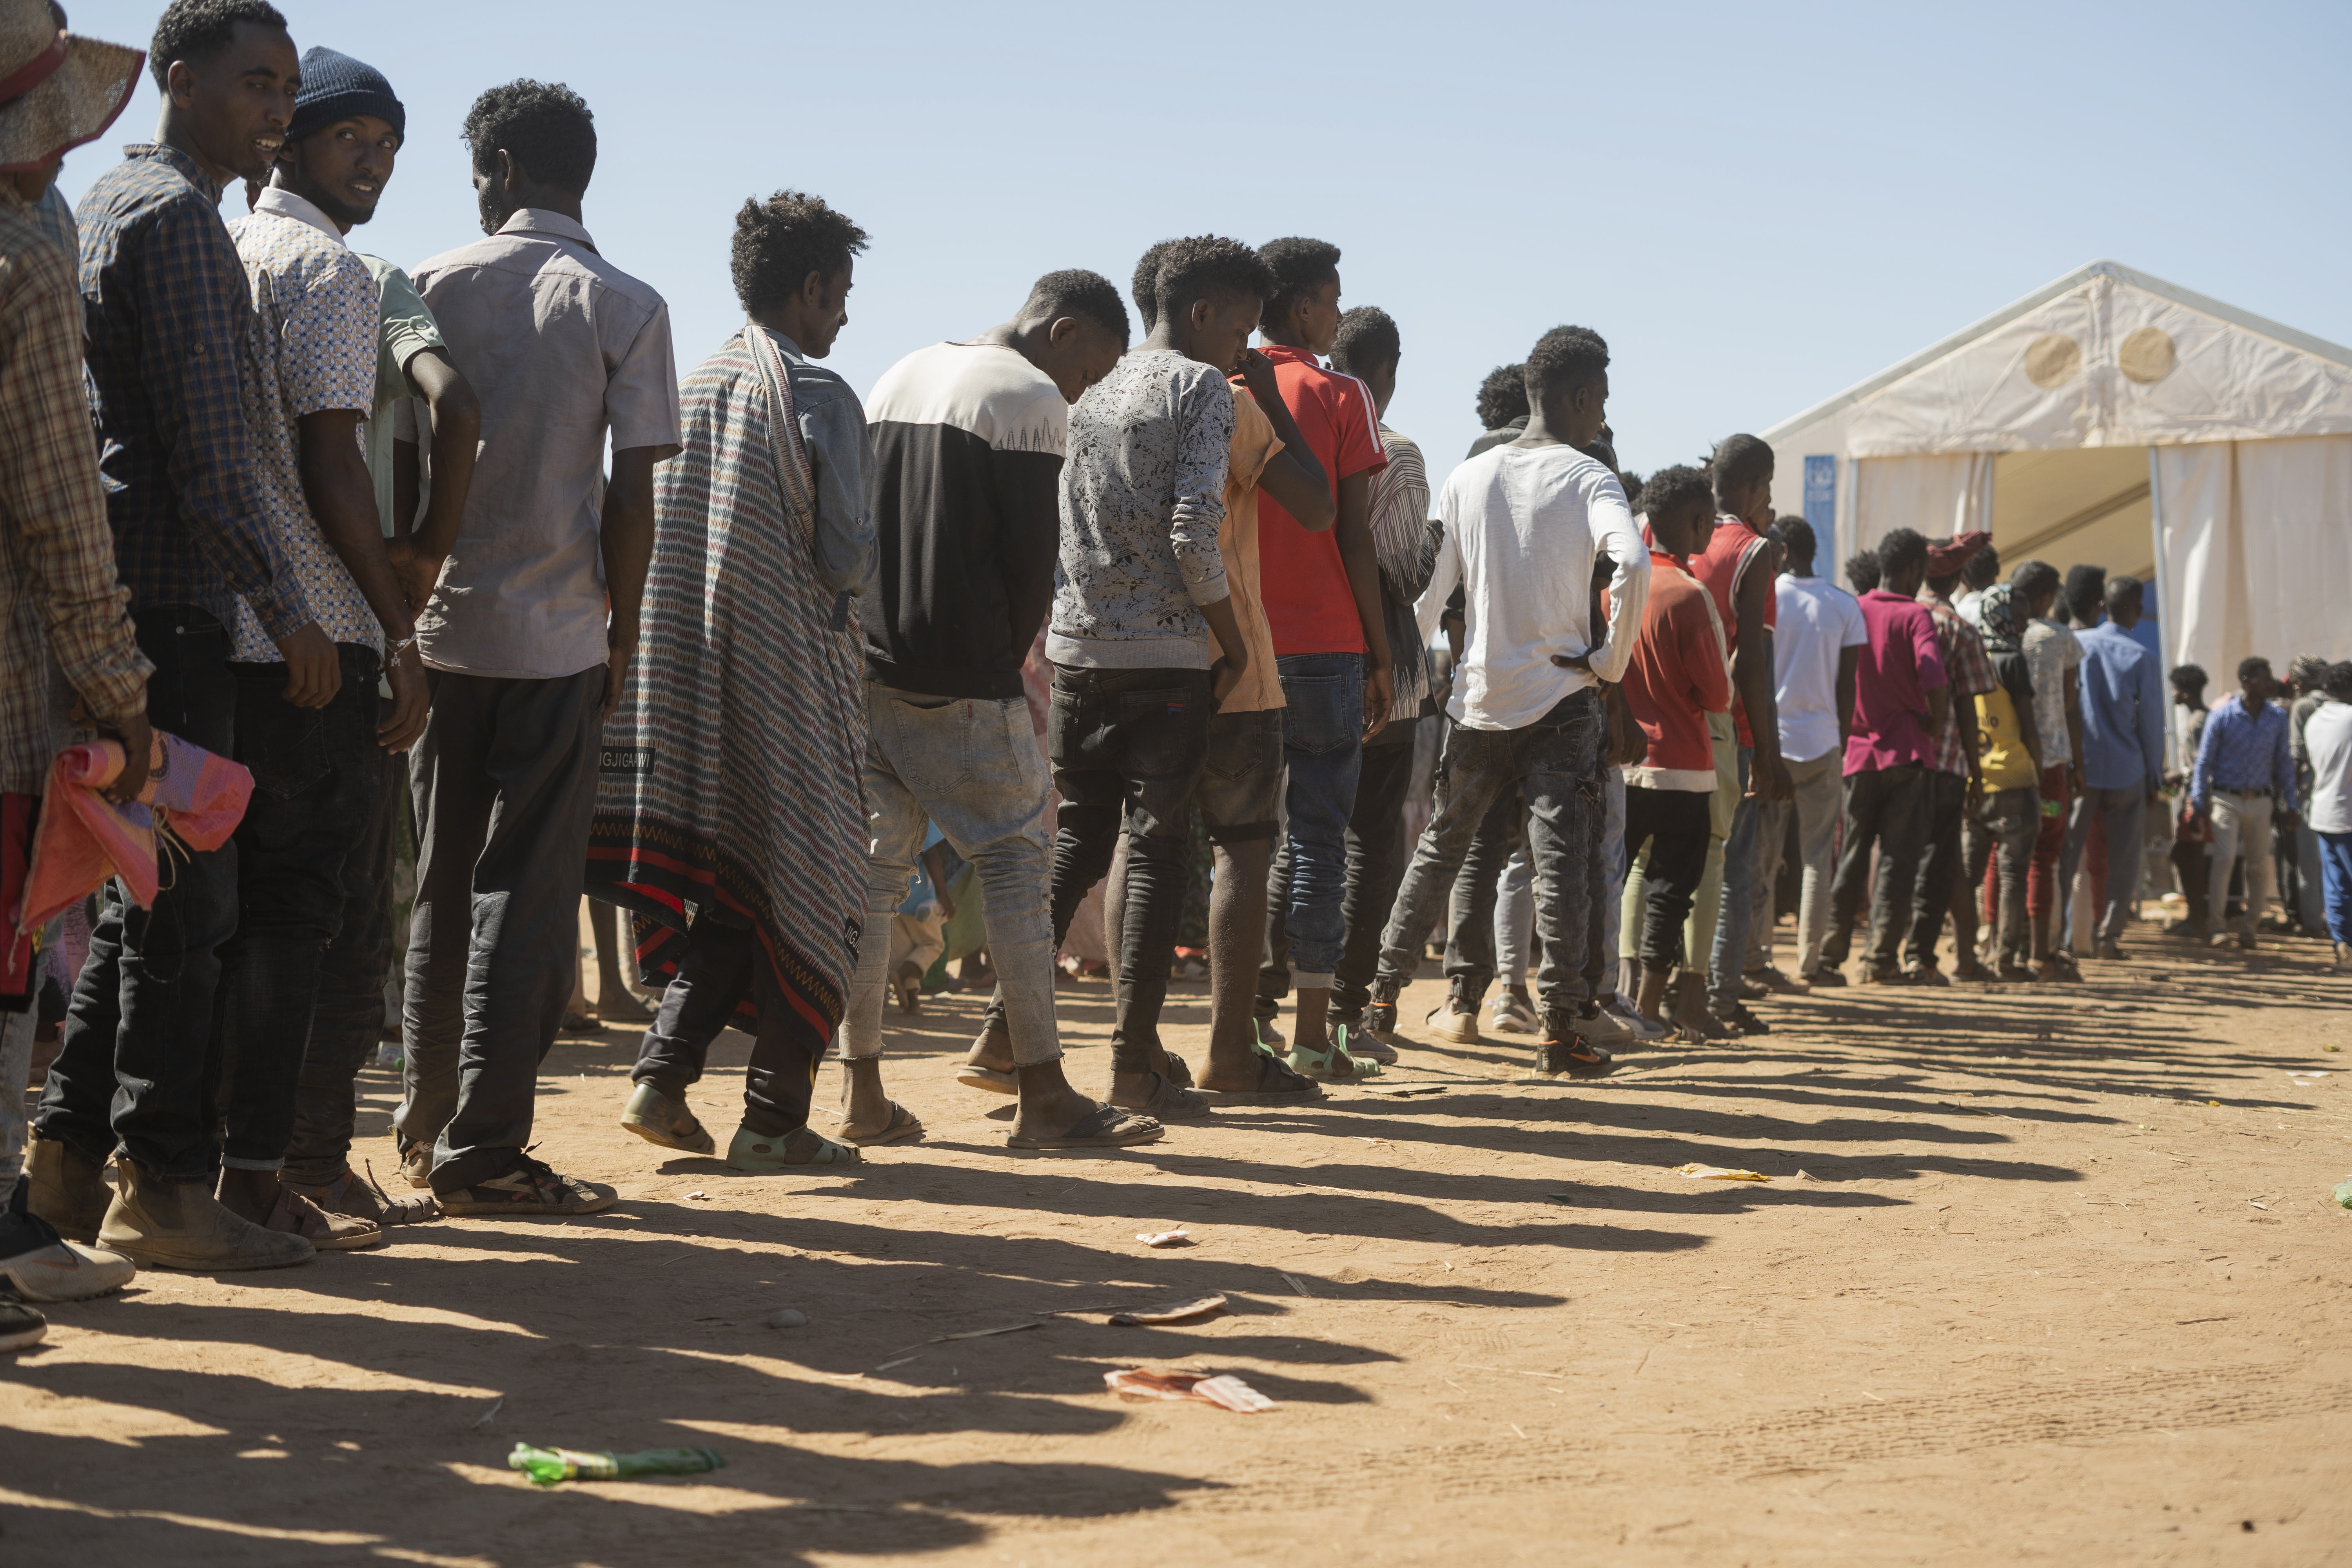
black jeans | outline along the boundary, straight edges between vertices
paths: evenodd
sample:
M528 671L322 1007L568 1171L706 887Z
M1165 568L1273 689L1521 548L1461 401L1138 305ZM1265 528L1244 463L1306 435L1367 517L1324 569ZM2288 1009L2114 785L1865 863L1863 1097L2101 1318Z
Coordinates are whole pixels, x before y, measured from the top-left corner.
M656 1018L642 1041L633 1078L677 1099L702 1075L709 1046L749 1000L759 1018L746 1075L744 1125L764 1136L780 1137L807 1124L815 1075L823 1054L809 1051L803 1029L785 1027L786 1003L752 930L706 913L697 917L688 930L689 943L663 994Z
M1129 837L1123 930L1112 936L1118 952L1113 1051L1115 1072L1149 1071L1189 876L1189 801L1205 762L1213 704L1210 674L1204 670L1159 668L1093 668L1055 666L1048 725L1049 753L1061 795L1052 880L1054 938L1057 950L1085 894L1107 873L1118 846L1122 824Z
M295 1099L292 1137L287 1148L284 1173L289 1179L314 1186L330 1184L348 1167L355 1118L355 1080L383 1033L384 986L395 954L392 882L399 821L406 798L397 785L404 760L377 750L380 792L374 813L341 863L341 910L338 929L320 962L310 1029Z
M1475 1011L1496 974L1495 918L1500 879L1526 837L1527 805L1522 790L1512 786L1498 794L1480 826L1452 886L1449 905L1444 973L1449 982L1449 993L1463 1011Z
M402 1142L435 1142L434 1186L447 1192L515 1170L530 1141L538 1068L556 1037L574 982L587 837L596 793L600 714L608 672L601 664L569 677L538 679L431 672L432 717L410 761L420 850L404 1006L405 1096L394 1120Z
M1526 799L1536 888L1537 931L1542 956L1538 980L1542 1009L1579 1016L1595 994L1591 976L1598 972L1598 920L1593 893L1605 885L1600 854L1604 811L1598 763L1606 718L1598 689L1588 688L1569 694L1536 724L1512 731L1449 730L1439 768L1435 814L1416 847L1384 931L1380 974L1407 980L1417 966L1419 942L1450 899L1457 874L1497 797L1515 790Z
M265 1172L279 1168L293 1130L296 1095L311 1029L322 955L341 928L343 907L342 866L374 818L383 795L383 752L376 742L380 658L366 647L337 645L342 683L324 709L301 709L283 700L287 666L241 662L230 666L237 687L236 757L254 774L254 791L236 834L239 899L237 932L222 947L208 1074L222 1110L224 1165Z
M1681 960L1684 931L1705 873L1711 832L1711 792L1658 789L1629 784L1626 791L1624 848L1629 868L1646 844L1651 853L1646 868L1643 917L1639 953L1643 969L1664 973ZM1694 969L1699 955L1691 955Z
M1908 921L1927 818L1927 774L1919 763L1883 769L1867 769L1849 774L1845 781L1844 841L1832 889L1832 925L1822 949L1822 963L1832 967L1846 961L1867 884L1872 915L1868 958L1874 968L1893 968ZM1874 885L1871 885L1871 850L1875 844L1880 851Z
M1377 972L1383 925L1403 877L1409 844L1402 811L1412 784L1416 721L1395 721L1362 750L1356 799L1347 831L1346 949L1336 971L1330 1006L1345 1015L1360 1015L1370 1000L1370 984ZM1286 942L1280 972L1283 988L1287 989L1288 971Z
M194 853L178 864L150 910L129 904L117 882L108 884L35 1123L39 1135L63 1142L90 1162L102 1163L116 1149L147 1171L173 1182L212 1181L216 1155L205 1087L220 965L217 951L236 928L237 847L234 839L213 851ZM215 618L194 606L163 605L137 611L133 618L140 647L155 667L147 688L151 724L223 756L233 755L237 698L227 659L230 636Z
M1967 813L1968 777L1936 768L1926 773L1920 857L1914 889L1906 959L1912 966L1936 967L1937 946L1963 863L1962 837ZM1972 955L1964 953L1959 960L1963 965L1972 961Z

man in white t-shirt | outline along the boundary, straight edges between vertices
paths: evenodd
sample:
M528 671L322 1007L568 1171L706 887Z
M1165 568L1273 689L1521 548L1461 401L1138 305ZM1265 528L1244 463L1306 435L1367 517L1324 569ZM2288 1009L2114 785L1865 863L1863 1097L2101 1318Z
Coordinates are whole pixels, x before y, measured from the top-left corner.
M1650 562L1615 473L1582 451L1601 432L1607 392L1607 345L1591 331L1566 326L1544 334L1529 356L1525 377L1535 411L1523 436L1465 461L1448 478L1437 507L1445 537L1416 612L1424 638L1433 631L1457 584L1465 589L1465 645L1453 684L1437 813L1420 838L1387 923L1366 1022L1374 1028L1393 1028L1398 994L1417 966L1422 940L1443 914L1459 868L1496 795L1515 785L1525 795L1537 877L1542 1029L1538 1068L1544 1076L1600 1077L1612 1061L1601 1043L1628 1037L1622 1021L1599 1013L1590 967L1598 972L1594 895L1601 874L1601 810L1587 785L1599 776L1606 720L1600 683L1622 679L1648 594ZM1597 555L1612 558L1611 633L1600 637L1591 623L1591 584Z
M2332 941L2336 970L2352 973L2352 660L2332 664L2320 680L2326 700L2308 720L2304 735L2312 773L2306 817L2318 843L2326 923Z
M1843 746L1850 725L1860 650L1868 641L1864 622L1856 598L1815 573L1817 542L1811 527L1801 518L1783 517L1775 525L1788 561L1776 586L1776 629L1772 640L1780 751L1791 782L1792 799L1763 804L1759 826L1759 860L1754 880L1752 932L1769 932L1777 915L1771 903L1791 811L1796 816L1802 869L1798 973L1809 984L1842 985L1843 972L1822 963L1821 951L1827 930L1835 829L1842 811Z

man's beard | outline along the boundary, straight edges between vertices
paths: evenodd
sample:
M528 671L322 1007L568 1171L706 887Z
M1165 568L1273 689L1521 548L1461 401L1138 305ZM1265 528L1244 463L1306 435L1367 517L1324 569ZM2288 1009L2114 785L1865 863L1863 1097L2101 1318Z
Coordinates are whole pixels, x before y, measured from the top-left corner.
M512 214L512 208L507 205L505 193L499 181L491 181L478 188L478 210L484 234L497 234Z
M363 225L372 219L375 210L373 205L362 207L328 195L322 191L310 198L315 205L332 221L345 228Z

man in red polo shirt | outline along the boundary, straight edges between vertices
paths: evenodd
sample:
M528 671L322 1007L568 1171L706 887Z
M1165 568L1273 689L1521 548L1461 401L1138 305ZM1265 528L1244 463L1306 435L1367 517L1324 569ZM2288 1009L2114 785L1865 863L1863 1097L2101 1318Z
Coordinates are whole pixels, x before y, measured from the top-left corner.
M1261 496L1258 539L1262 591L1285 697L1287 838L1270 882L1269 901L1281 915L1297 999L1291 1040L1293 1065L1313 1076L1348 1079L1354 1071L1326 1037L1325 1019L1333 974L1345 949L1346 830L1354 807L1362 742L1386 723L1393 689L1370 515L1370 477L1388 465L1372 395L1360 380L1322 367L1339 330L1339 247L1316 240L1288 237L1260 247L1279 288L1264 310L1260 330L1284 402L1335 490L1337 519L1328 529L1306 528L1271 495Z

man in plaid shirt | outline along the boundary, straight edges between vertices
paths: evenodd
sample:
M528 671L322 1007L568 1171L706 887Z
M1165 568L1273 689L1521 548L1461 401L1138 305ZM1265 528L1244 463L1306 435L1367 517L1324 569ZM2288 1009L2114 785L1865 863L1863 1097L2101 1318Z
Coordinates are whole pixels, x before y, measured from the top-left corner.
M1973 531L1929 545L1927 580L1916 599L1932 616L1941 658L1950 684L1950 721L1930 734L1924 847L1916 877L1906 957L1914 984L1948 984L1937 963L1936 949L1952 900L1961 861L1961 826L1980 803L1982 789L1974 698L1993 691L1998 683L1978 632L1951 603L1966 563L1990 542L1989 532ZM1957 963L1964 974L1975 966L1972 954L1961 953Z
M119 570L130 592L139 646L155 667L147 701L150 721L217 754L233 755L236 685L227 663L237 598L248 604L288 668L287 700L322 708L340 687L339 661L265 520L255 486L237 361L252 308L244 268L216 208L227 181L265 175L284 139L299 83L298 56L281 16L263 0L175 0L157 25L148 64L164 97L156 142L128 147L126 161L94 182L77 214L89 368ZM315 1250L301 1236L268 1231L226 1210L213 1194L219 1152L205 1117L205 1079L220 967L215 950L237 927L237 878L232 845L183 862L151 911L134 911L111 887L98 921L38 1114L29 1163L32 1207L70 1239L100 1240L141 1263L204 1269L270 1268L306 1261ZM100 1167L120 1152L120 1194L102 1182Z

